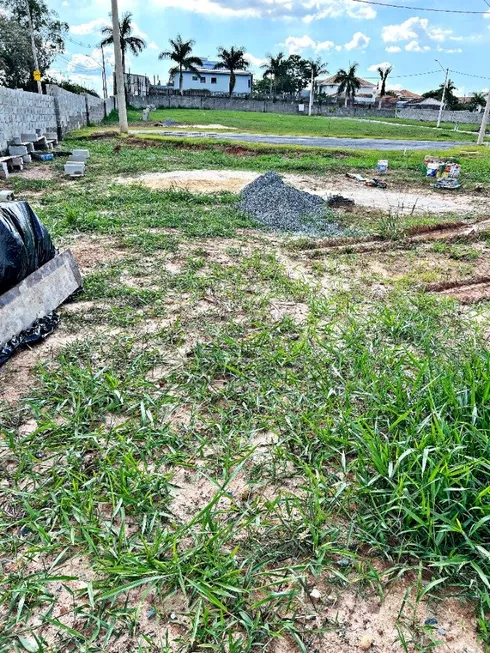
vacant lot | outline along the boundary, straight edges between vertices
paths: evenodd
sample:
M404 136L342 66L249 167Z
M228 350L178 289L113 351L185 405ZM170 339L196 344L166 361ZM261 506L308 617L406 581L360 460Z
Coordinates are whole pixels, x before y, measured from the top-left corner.
M235 193L191 193L178 186L160 190L115 181L140 174L191 169L277 171L314 176L318 184L345 178L345 173L372 170L379 153L253 148L112 136L64 142L64 146L91 148L87 177L74 181L61 177L61 163L40 165L12 179L18 196L27 198L49 227L60 248L71 247L85 279L84 293L60 309L62 325L45 343L16 355L0 372L0 593L0 651L295 652L483 652L490 641L488 611L490 606L489 493L490 364L487 302L490 268L486 205L471 216L392 212L360 207L335 213L335 220L358 237L337 243L267 231L239 212ZM433 192L420 173L420 154L392 153L388 183L393 191ZM468 188L461 193L487 197L490 157L458 150ZM443 222L453 225L433 232L420 226Z
M128 115L129 122L138 122L140 126L153 126L153 123L171 119L183 125L192 125L194 129L205 129L207 125L219 125L245 132L284 135L302 135L362 138L367 137L382 138L444 141L449 140L475 142L476 135L454 132L452 125L449 129L431 130L415 124L411 127L401 127L397 125L371 123L345 118L331 118L320 116L305 116L233 111L199 110L191 109L160 109L150 113L150 123L141 123L141 110L129 110ZM115 111L110 119L113 123L118 122Z

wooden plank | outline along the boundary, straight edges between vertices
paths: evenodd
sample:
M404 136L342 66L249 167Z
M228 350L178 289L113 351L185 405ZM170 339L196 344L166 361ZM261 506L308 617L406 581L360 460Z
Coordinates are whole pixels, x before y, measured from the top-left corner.
M36 320L49 314L61 304L82 285L82 279L77 265L70 251L67 250L50 261L34 272L12 289L0 296L0 347L12 338L31 326Z

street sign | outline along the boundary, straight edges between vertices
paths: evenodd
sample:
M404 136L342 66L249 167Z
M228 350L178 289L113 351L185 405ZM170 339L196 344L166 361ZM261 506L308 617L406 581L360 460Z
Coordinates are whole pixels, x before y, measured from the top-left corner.
M33 76L34 80L38 82L41 81L41 74L39 70L35 70L34 72L33 70Z

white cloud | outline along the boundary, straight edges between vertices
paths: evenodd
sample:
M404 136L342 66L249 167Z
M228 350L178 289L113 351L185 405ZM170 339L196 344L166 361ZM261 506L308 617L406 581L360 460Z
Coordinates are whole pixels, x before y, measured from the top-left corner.
M368 71L374 72L378 72L378 68L386 68L391 66L393 65L389 62L381 62L383 63L375 64L374 64L368 67Z
M262 65L266 64L267 60L264 58L256 57L253 55L249 53L247 53L245 57L249 62L251 67L257 69L259 69Z
M489 10L485 12L484 17L486 19L490 19L490 8Z
M448 54L462 53L464 51L460 48L443 48L439 46L437 48L438 53L439 52L440 52Z
M62 2L62 6L64 7L68 7L69 5L69 3L65 0Z
M320 42L313 40L309 35L305 35L301 37L288 36L283 43L279 44L285 46L288 50L289 54L299 54L307 49L311 49L317 52L324 51L328 51L334 48L339 51L342 46L337 46L331 41L326 41Z
M140 29L136 22L132 21L132 26L133 34L138 37L143 39L146 40L149 38L148 36L145 32Z
M148 48L154 50L158 50L162 49L153 41L150 41L148 44Z
M68 71L71 73L77 70L81 75L83 71L97 71L102 70L102 55L99 48L94 48L89 56L83 53L76 53L72 55L67 67ZM112 48L109 47L104 49L105 59L106 64L114 66L114 56Z
M385 51L389 53L398 53L402 51L401 47L397 46L389 46L385 48Z
M94 33L99 32L103 27L110 26L109 20L104 18L99 18L91 21L90 22L72 26L70 28L71 33L77 35L86 35Z
M405 46L405 50L409 52L413 52L417 53L431 50L429 46L424 46L422 47L417 40L413 40Z
M346 50L361 49L365 49L369 44L371 39L367 36L361 32L356 32L353 36L351 41L345 44L344 46Z
M407 41L432 41L443 42L447 39L461 38L453 36L453 30L440 27L432 27L427 18L422 18L414 16L399 24L387 25L382 28L382 38L385 43L395 43Z
M328 18L337 18L345 16L355 19L368 20L376 17L376 11L370 6L361 5L353 0L248 0L245 7L243 0L150 0L152 6L160 8L175 8L201 14L211 15L224 18L236 17L251 18L269 18L288 21L297 20L302 20L307 23Z

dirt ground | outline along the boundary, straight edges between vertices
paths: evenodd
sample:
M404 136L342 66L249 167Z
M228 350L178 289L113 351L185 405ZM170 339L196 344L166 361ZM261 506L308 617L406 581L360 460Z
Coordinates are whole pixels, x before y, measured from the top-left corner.
M460 194L456 191L438 191L431 189L410 190L402 191L369 187L362 183L340 175L321 176L285 174L285 181L300 189L325 198L339 194L355 201L358 205L402 215L417 214L443 214L456 213L464 215L480 214L489 210L490 202L478 195ZM134 177L118 178L118 183L140 183L154 190L161 190L173 188L183 189L197 193L210 193L222 191L238 193L249 183L259 176L259 173L231 170L189 170L163 173L152 173Z

